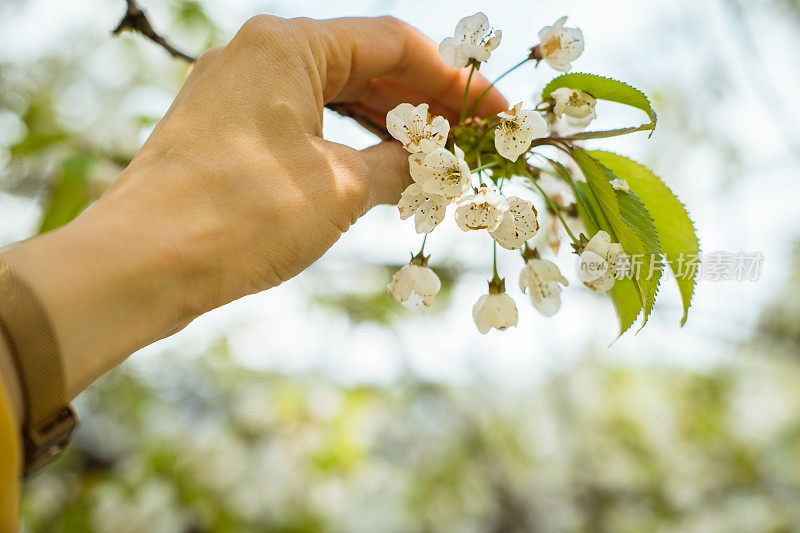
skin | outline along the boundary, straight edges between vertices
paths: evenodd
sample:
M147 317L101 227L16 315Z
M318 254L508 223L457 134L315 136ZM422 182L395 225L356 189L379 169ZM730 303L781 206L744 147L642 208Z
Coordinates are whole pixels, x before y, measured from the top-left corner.
M322 139L323 105L338 101L384 125L386 113L400 103L429 103L431 112L457 122L469 70L452 70L441 62L436 44L416 30L395 18L290 19L261 15L248 20L227 46L211 49L200 57L170 108L139 153L103 197L74 221L59 229L3 250L0 257L31 284L51 316L62 350L70 399L138 349L178 331L197 316L245 295L269 289L297 275L325 253L360 216L379 203L396 203L410 181L407 154L398 142L388 142L360 151ZM6 345L0 341L0 369L20 422L24 404ZM477 108L477 115L488 116L507 109L507 101L493 88ZM470 95L474 99L489 83L477 74L470 83Z

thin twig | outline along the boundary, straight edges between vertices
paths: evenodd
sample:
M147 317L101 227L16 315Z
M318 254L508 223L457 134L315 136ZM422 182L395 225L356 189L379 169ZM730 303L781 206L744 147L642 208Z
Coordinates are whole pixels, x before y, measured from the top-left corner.
M330 102L324 106L342 116L353 119L357 123L364 129L377 136L384 141L393 139L386 129L386 128L354 110L348 104Z
M130 30L140 33L163 48L174 57L182 59L188 62L193 62L197 59L178 50L169 43L159 34L154 30L145 12L137 5L136 0L126 0L127 9L125 14L117 26L111 33L118 36L123 30Z
M155 31L146 14L139 6L135 0L126 0L127 9L125 14L117 26L112 32L115 36L126 30L130 30L139 33L161 47L174 57L191 63L196 61L195 57L182 52L169 43L165 38ZM392 138L383 126L376 123L367 117L359 113L347 104L341 103L328 103L325 107L341 115L355 120L361 127L374 134L384 141Z

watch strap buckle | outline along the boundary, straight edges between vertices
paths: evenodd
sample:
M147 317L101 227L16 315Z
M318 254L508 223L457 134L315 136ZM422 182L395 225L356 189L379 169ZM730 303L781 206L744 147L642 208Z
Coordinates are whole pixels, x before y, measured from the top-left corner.
M48 463L65 449L77 424L77 418L73 409L69 405L65 405L50 421L39 427L27 427L24 432L26 456L24 474L26 478Z

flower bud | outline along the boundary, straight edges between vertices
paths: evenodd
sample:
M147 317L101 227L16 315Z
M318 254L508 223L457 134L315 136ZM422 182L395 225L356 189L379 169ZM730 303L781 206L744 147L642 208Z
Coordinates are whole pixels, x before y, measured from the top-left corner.
M514 300L503 292L504 286L501 279L496 284L494 279L490 284L490 289L488 294L484 294L478 299L473 308L473 318L478 329L483 334L487 333L492 328L502 331L512 326L516 326L518 321L518 312Z
M528 292L532 303L536 309L546 316L553 316L561 306L560 294L562 290L561 285L567 286L568 282L555 264L547 260L534 258L528 260L525 267L520 274L520 289L524 292Z
M409 309L419 309L423 307L430 307L441 287L441 283L434 271L426 266L422 266L415 264L409 264L396 272L388 286L388 293L400 303Z

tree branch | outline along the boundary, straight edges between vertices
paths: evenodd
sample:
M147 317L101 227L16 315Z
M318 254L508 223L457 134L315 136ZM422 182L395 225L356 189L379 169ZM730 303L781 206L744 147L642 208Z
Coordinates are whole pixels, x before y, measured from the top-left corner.
M164 49L171 55L176 58L182 59L190 63L196 61L196 58L182 52L174 47L163 37L154 30L145 12L140 8L135 0L126 0L127 9L125 14L117 26L111 33L116 36L127 29L141 34ZM392 138L383 126L374 122L365 116L353 110L349 105L342 103L328 103L325 107L343 116L353 119L362 127L385 141Z
M392 140L393 139L386 129L386 128L374 122L365 116L353 110L348 104L342 103L334 103L332 102L325 105L326 108L331 110L342 116L349 118L353 120L366 130L375 135L384 141Z
M169 43L159 34L154 30L145 12L137 5L136 0L126 0L127 10L125 14L117 26L112 32L113 35L118 35L125 30L129 30L140 33L164 49L174 57L182 59L189 62L195 62L195 58L178 50Z

